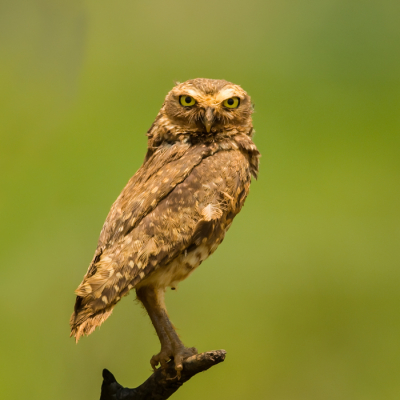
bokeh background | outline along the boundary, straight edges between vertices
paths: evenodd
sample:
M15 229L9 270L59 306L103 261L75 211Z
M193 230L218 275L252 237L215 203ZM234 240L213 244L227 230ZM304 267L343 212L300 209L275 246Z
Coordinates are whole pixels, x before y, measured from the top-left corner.
M251 94L256 106L254 139L262 154L260 178L252 184L250 196L218 251L175 291L166 293L169 312L185 343L202 351L223 348L227 350L226 361L182 387L173 399L387 400L400 398L400 116L400 3L396 1L314 0L146 1L0 0L0 308L0 397L16 399L98 399L103 367L110 369L124 386L135 387L150 375L149 359L160 347L148 318L131 295L117 306L112 317L96 332L76 345L69 337L68 321L74 304L74 293L94 253L99 233L112 202L143 161L146 148L146 134L173 82L198 77L222 78L242 85Z

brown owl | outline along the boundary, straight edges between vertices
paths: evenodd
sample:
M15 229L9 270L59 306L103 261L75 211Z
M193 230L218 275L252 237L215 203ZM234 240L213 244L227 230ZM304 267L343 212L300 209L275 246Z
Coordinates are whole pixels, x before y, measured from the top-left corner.
M179 282L185 279L208 257L214 252L223 239L235 216L241 209L248 194L252 176L257 177L260 154L252 141L253 127L251 118L253 107L249 95L239 86L223 80L195 79L177 85L169 92L159 113L148 132L148 149L143 165L130 180L111 208L101 232L97 248L84 279L75 292L77 296L74 311L70 319L71 333L78 340L83 335L89 335L109 317L118 301L132 289L136 290L137 297L147 310L161 343L161 351L152 357L150 362L154 370L159 363L164 369L167 361L173 358L178 377L182 368L182 360L198 351L193 348L185 348L168 317L164 301L164 294L167 287L174 289Z

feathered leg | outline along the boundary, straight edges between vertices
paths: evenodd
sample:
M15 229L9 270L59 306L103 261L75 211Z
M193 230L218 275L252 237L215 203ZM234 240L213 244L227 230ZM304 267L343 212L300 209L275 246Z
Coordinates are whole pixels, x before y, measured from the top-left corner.
M148 313L159 338L161 345L161 351L152 357L150 362L154 370L159 363L162 368L166 368L168 359L174 358L175 368L179 378L181 369L183 368L182 361L186 358L197 353L196 348L186 348L181 341L168 317L164 301L165 289L151 286L144 286L137 290L137 297L143 304Z

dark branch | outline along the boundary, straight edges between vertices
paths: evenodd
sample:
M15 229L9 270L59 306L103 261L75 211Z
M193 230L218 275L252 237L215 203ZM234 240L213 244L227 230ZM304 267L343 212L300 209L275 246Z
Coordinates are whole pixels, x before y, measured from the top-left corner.
M156 371L141 385L134 389L124 388L117 382L113 374L105 368L103 371L103 380L100 400L162 400L167 399L186 382L195 375L200 372L204 371L217 364L225 360L226 350L216 350L192 356L183 361L183 368L180 379L178 380L173 361L170 361L165 372L160 369Z

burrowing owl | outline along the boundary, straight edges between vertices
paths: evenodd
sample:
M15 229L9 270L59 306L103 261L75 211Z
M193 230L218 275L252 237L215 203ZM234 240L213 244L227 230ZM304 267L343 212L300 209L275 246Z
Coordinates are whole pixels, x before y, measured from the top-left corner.
M130 180L113 205L102 229L95 255L83 280L75 292L77 296L74 311L70 319L71 333L78 341L81 336L90 334L109 317L116 303L132 289L136 290L137 298L142 302L150 317L161 343L161 351L150 360L153 369L159 364L164 368L168 360L173 357L178 376L182 367L182 360L196 352L195 348L185 348L168 317L164 301L164 294L167 287L175 288L178 283L188 277L221 243L236 214L240 211L248 194L252 175L257 177L260 154L252 141L253 128L251 116L253 108L250 97L241 87L223 80L195 79L177 85L169 92L159 113L148 132L148 149L143 165Z

